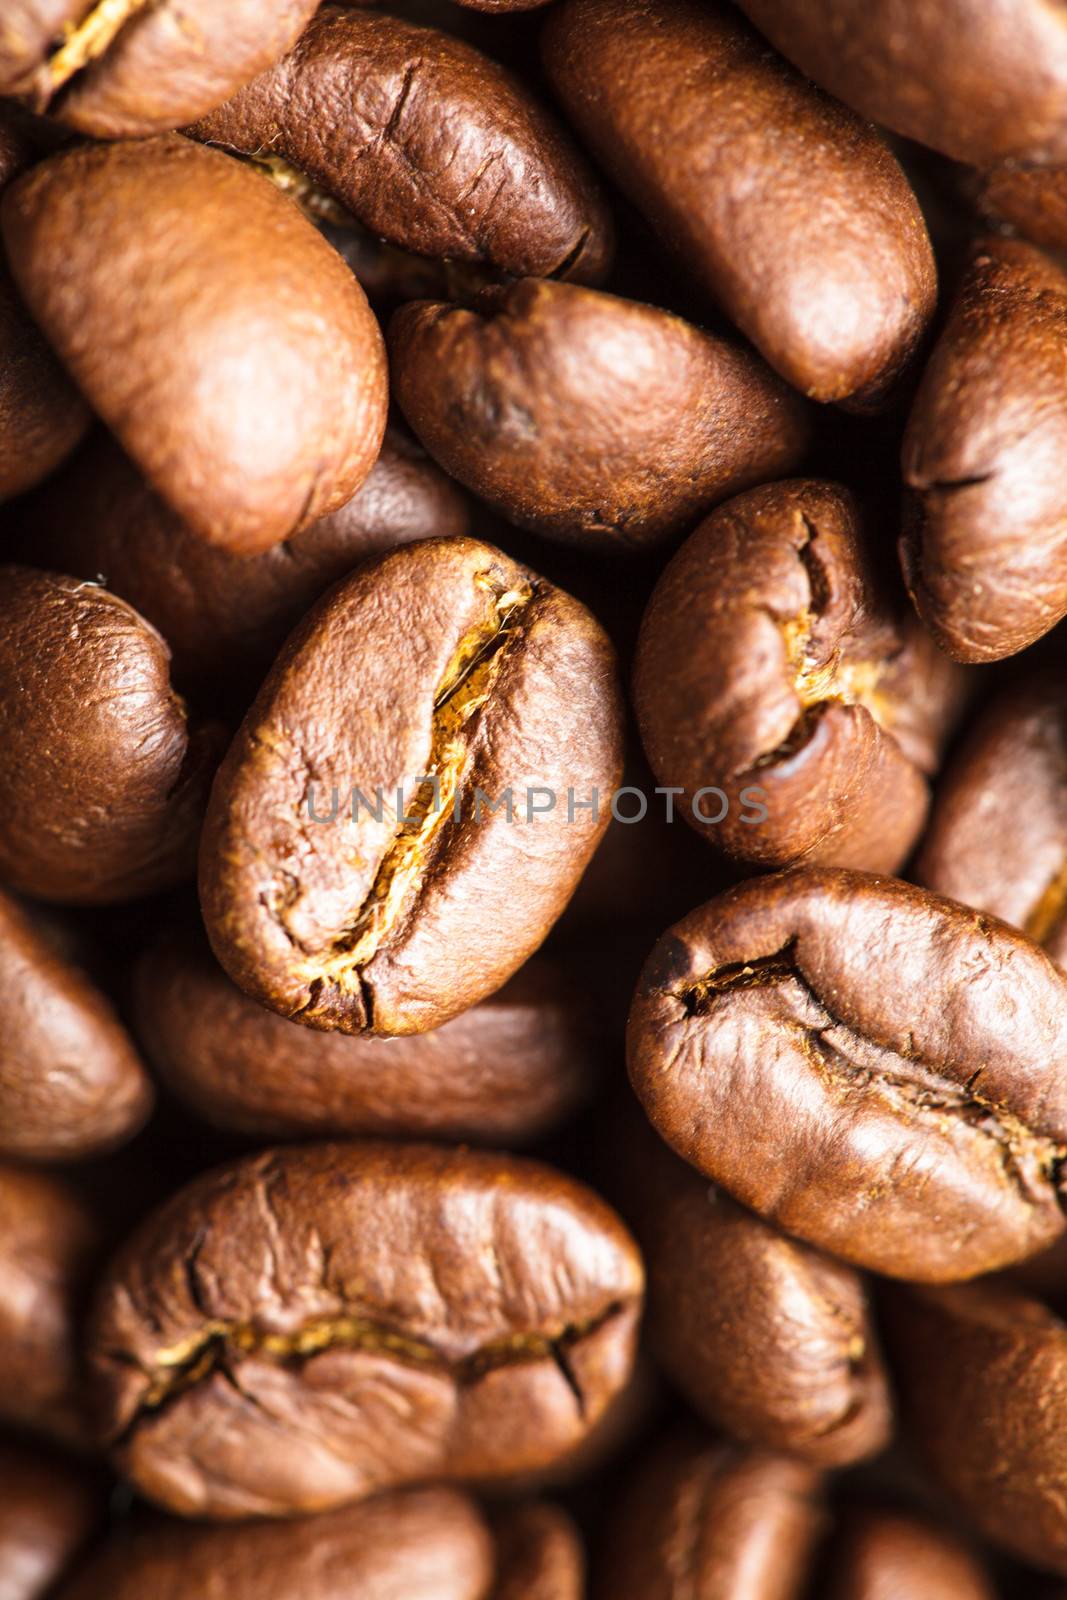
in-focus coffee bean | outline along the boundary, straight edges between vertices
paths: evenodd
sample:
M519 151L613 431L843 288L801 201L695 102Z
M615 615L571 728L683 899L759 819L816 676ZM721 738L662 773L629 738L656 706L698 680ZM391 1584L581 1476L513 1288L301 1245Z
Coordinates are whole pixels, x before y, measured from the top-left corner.
M638 983L627 1034L630 1076L650 1118L675 1151L762 1216L824 1249L884 1274L926 1283L967 1279L1029 1256L1064 1233L1063 1164L1067 1149L1067 985L1042 950L1003 923L898 881L845 871L815 870L746 881L685 919L661 938Z
M644 747L660 784L682 789L679 812L708 838L739 858L763 866L820 863L893 872L907 859L921 831L929 801L928 784L959 706L963 681L908 613L906 599L876 568L872 535L850 493L828 482L800 480L765 486L731 500L700 525L667 568L654 592L642 625L635 662L634 699Z
M142 1224L103 1276L89 1347L103 1434L121 1468L142 1492L174 1512L224 1519L328 1509L384 1489L435 1478L483 1479L544 1469L586 1436L630 1376L643 1288L641 1257L619 1220L590 1190L544 1167L509 1157L413 1145L336 1144L265 1153L198 1179Z
M515 77L479 51L445 33L375 12L328 4L322 7L290 55L190 130L195 137L265 162L297 194L310 181L377 235L417 254L484 264L513 276L556 276L597 282L609 267L613 245L612 220L588 165L556 120Z
M201 899L208 931L220 963L246 992L278 1012L324 1030L391 1035L434 1029L500 987L541 942L565 906L609 820L608 804L621 768L622 718L612 650L597 622L575 600L486 544L456 538L408 546L362 568L330 593L291 637L257 697L216 778L201 847Z

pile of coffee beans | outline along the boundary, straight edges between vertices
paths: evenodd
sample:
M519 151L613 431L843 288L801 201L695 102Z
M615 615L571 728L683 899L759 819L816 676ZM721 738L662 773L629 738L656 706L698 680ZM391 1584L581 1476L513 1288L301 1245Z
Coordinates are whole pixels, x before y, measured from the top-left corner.
M1067 1600L1067 6L1051 0L0 0L0 1600Z

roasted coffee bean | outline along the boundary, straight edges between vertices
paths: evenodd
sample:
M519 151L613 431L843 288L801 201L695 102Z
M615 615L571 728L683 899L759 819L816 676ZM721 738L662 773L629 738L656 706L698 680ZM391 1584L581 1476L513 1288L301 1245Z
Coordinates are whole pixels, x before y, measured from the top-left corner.
M201 853L201 900L214 951L235 982L270 1008L317 1028L387 1035L428 1031L497 990L542 941L571 894L608 821L607 803L621 768L621 712L610 644L596 622L577 602L488 545L454 538L405 547L361 569L322 600L285 646L220 769L206 820Z
M88 426L91 414L28 315L10 277L5 261L0 255L0 502L25 491L50 473L76 445ZM19 129L0 103L0 192L29 161L32 154Z
M221 8L214 0L8 0L0 27L0 94L20 96L37 111L48 111L70 127L95 138L127 138L174 129L218 104L288 50L315 9L317 0L236 0Z
M108 1001L78 969L59 957L15 901L0 891L0 968L5 976L0 996L0 1153L23 1160L64 1161L95 1153L130 1138L148 1117L153 1094L133 1044Z
M871 565L870 542L849 492L823 481L793 481L752 490L714 512L688 540L659 581L642 626L634 674L635 705L645 749L660 785L680 787L679 812L701 832L738 858L771 867L806 862L893 871L906 860L920 834L929 802L928 783L960 701L961 679Z
M496 1521L497 1550L497 1578L492 1600L585 1600L585 1559L580 1537L571 1518L558 1507L545 1503L531 1502L506 1510Z
M738 1205L677 1158L636 1117L619 1128L617 1197L643 1249L648 1273L648 1338L657 1361L704 1421L739 1442L792 1455L822 1467L842 1466L875 1454L890 1441L891 1415L887 1380L863 1281L853 1269L789 1237Z
M78 1348L79 1320L84 1295L99 1255L100 1237L94 1217L73 1191L55 1177L0 1163L0 1419L69 1443L85 1444L89 1437Z
M484 263L514 276L556 276L596 282L607 271L612 251L612 223L592 174L557 122L509 72L458 39L378 12L324 5L289 56L190 130L194 136L259 160L295 191L314 185L382 238L418 254Z
M901 546L905 577L920 614L944 651L963 661L994 661L1027 647L1067 615L1067 497L1059 467L1067 444L1067 397L1062 380L1067 353L1067 276L1048 258L1024 242L989 239L980 245L922 380L904 441L903 470L911 493Z
M768 49L729 5L689 0L566 0L548 14L545 37L548 72L571 117L614 178L776 369L806 395L863 408L879 404L913 356L934 308L937 272L921 212L906 179L880 136L845 108L828 101Z
M1067 966L1067 682L1060 673L1048 672L1004 691L982 714L939 784L930 823L913 871L916 880L931 889L1010 922L1046 949L1059 966Z
M1008 164L974 175L974 197L980 209L990 221L1009 224L1025 238L1049 250L1061 252L1067 250L1067 166L1036 167Z
M0 878L22 893L70 904L109 904L149 893L192 874L199 828L212 768L219 752L219 731L209 726L191 732L186 707L169 685L169 654L163 639L128 604L97 585L13 566L0 568Z
M966 1545L937 1525L911 1514L882 1510L864 1509L849 1513L835 1538L827 1600L955 1600L997 1600L989 1573Z
M396 396L414 430L441 465L512 522L552 538L610 549L638 549L686 531L700 514L731 493L788 471L801 459L809 433L804 405L750 352L700 331L667 312L576 286L530 279L486 294L474 310L428 301L402 308L391 322L389 341Z
M245 996L220 970L202 939L169 935L143 955L135 980L135 1029L155 1067L173 1090L211 1123L253 1134L282 1138L334 1134L440 1138L512 1145L531 1142L585 1101L595 1080L595 1059L585 991L551 958L535 956L498 993L433 1032L391 1041L323 1034L293 1025Z
M411 541L466 532L467 512L462 495L400 429L389 429L379 458L363 486L349 503L256 558L242 557L205 543L170 510L113 442L103 435L94 438L59 475L13 513L12 543L26 561L86 578L102 576L111 590L131 603L162 632L174 654L173 675L181 685L217 693L220 683L250 685L243 711L287 635L313 602L332 584L365 559Z
M493 1550L485 1523L473 1501L447 1488L425 1488L385 1495L353 1508L299 1521L222 1528L183 1526L157 1519L129 1535L117 1534L60 1593L60 1600L200 1600L222 1595L234 1600L324 1600L466 1600L490 1600Z
M141 1491L173 1511L222 1519L330 1508L384 1489L430 1478L479 1479L537 1470L561 1456L590 1430L631 1372L643 1274L637 1250L614 1214L590 1191L546 1168L514 1158L412 1145L337 1144L266 1153L197 1180L143 1224L104 1276L89 1344L104 1431L119 1464Z
M664 1444L647 1458L615 1511L608 1529L596 1593L600 1600L797 1600L805 1593L809 1563L823 1528L819 1475L812 1467L790 1458L719 1443L707 1436L685 1435Z
M56 154L13 182L3 198L3 230L14 275L32 313L89 400L164 499L201 538L239 553L256 554L344 504L363 483L378 453L385 423L387 388L381 333L359 286L326 242L284 197L245 166L175 135L123 145L80 145Z
M888 1333L902 1399L916 1441L932 1471L985 1537L1036 1566L1067 1575L1067 1517L1061 1487L1067 1468L1067 1326L1045 1305L998 1282L935 1290L897 1290L889 1304Z
M1060 6L1035 0L825 0L815 8L806 0L739 0L744 12L803 71L864 115L960 161L984 164L1009 159L1043 161L1067 159L1067 133L1059 109L1067 84L1067 19Z
M39 1600L56 1592L54 1588L92 1532L100 1514L99 1496L90 1477L59 1459L26 1447L0 1443L0 1600Z
M950 1282L988 1272L1035 1253L1065 1231L1061 1170L1067 1149L1064 1061L1067 1050L1067 985L1042 950L1004 924L899 881L845 871L813 870L746 881L683 920L660 939L639 981L629 1024L628 1049L631 1080L653 1123L678 1154L770 1221L849 1261L916 1282Z

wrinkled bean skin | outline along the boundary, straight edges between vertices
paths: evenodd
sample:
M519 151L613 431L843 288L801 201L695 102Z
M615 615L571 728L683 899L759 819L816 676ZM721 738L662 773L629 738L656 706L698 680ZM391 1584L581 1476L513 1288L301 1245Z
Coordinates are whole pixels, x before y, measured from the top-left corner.
M595 1076L590 1026L583 1012L584 994L550 958L536 956L495 995L433 1032L385 1042L295 1027L245 995L221 972L203 941L170 935L144 955L135 977L135 1025L151 1061L173 1091L210 1123L265 1137L356 1135L435 1138L509 1145L530 1143L587 1099Z
M989 1574L966 1546L938 1526L909 1514L878 1510L852 1511L835 1539L831 1579L825 1600L900 1600L909 1595L925 1600L997 1600Z
M0 1163L0 1417L5 1423L32 1430L67 1444L86 1445L89 1440L78 1339L82 1301L99 1256L100 1240L97 1223L72 1189L55 1177Z
M40 1600L55 1593L54 1587L92 1532L100 1514L99 1496L90 1478L59 1459L27 1447L0 1443L0 1600Z
M617 1199L640 1244L647 1264L647 1336L662 1370L709 1426L744 1444L789 1454L823 1468L844 1466L878 1453L890 1440L892 1420L887 1380L863 1280L853 1269L789 1237L740 1206L681 1161L634 1118L619 1141ZM635 1193L633 1173L642 1177Z
M769 51L730 6L685 0L565 0L548 13L544 37L548 73L570 116L612 176L775 369L805 395L867 409L882 402L914 355L934 309L937 271L922 216L906 179L880 136L845 108L826 100Z
M468 511L460 493L401 430L389 428L381 454L362 487L347 504L257 557L242 557L205 542L172 513L119 448L101 434L76 455L67 469L12 514L13 529L4 542L23 560L85 578L103 576L109 588L135 606L164 635L173 652L175 679L184 686L217 693L220 682L250 684L246 706L292 627L325 590L362 561L408 541L466 533Z
M694 1435L671 1440L646 1459L613 1515L596 1590L597 1600L799 1600L805 1590L809 1563L823 1528L819 1473L799 1461Z
M1067 1575L1067 1519L1061 1488L1067 1468L1067 1326L1044 1305L999 1283L936 1290L898 1290L889 1302L887 1332L905 1414L927 1465L985 1538L1038 1567Z
M1033 0L873 0L825 0L816 8L804 0L739 0L750 19L799 69L865 116L960 161L982 165L1008 159L1041 162L1067 159L1067 136L1060 110L1067 83L1067 20L1060 6Z
M113 904L165 888L192 874L207 785L218 753L219 729L190 727L186 706L169 685L169 657L164 641L126 602L95 585L14 566L0 568L0 877L17 892L67 904Z
M963 681L907 613L906 600L888 588L872 562L873 542L850 493L828 482L800 480L757 488L727 503L705 520L677 554L658 583L642 624L634 671L634 701L645 750L660 785L683 787L680 812L691 823L699 790L716 787L729 797L729 811L715 827L693 825L732 855L761 866L825 864L894 872L907 859L923 827L929 802L928 782L959 707ZM700 808L714 818L723 801L715 795ZM752 797L759 790L766 815L759 820Z
M112 6L113 21L96 0L8 0L0 27L0 94L22 96L35 111L47 111L78 132L98 139L135 138L176 128L216 106L291 47L315 9L317 0L233 0L221 8L215 0L126 0L126 5Z
M918 1282L952 1282L992 1271L1034 1254L1065 1231L1060 1174L1067 1132L1062 1063L1067 1049L1067 987L1043 951L1006 925L896 880L843 871L811 870L744 882L679 923L661 938L639 981L627 1032L630 1078L653 1124L676 1152L769 1221L850 1262Z
M0 255L0 502L22 493L51 473L77 444L89 425L90 412L30 319L12 281L5 261ZM0 192L31 159L32 153L20 129L0 102Z
M3 231L15 279L33 315L86 396L166 502L201 538L240 554L256 555L348 501L369 474L379 451L386 421L387 385L382 337L364 295L343 262L291 203L246 166L175 135L126 144L74 146L50 157L8 187L2 206ZM255 396L254 427L249 414L249 395Z
M1013 924L1046 949L1058 966L1067 967L1067 684L1059 673L1047 673L1025 681L1000 694L979 718L940 782L930 822L912 875L926 887Z
M266 151L299 171L375 233L415 254L484 263L514 276L566 276L595 283L607 272L614 244L611 219L592 174L557 122L510 73L457 38L383 14L325 5L288 57L190 130L196 138L250 155Z
M0 1153L14 1159L59 1162L101 1152L130 1138L147 1119L154 1095L132 1042L107 999L79 970L58 956L13 899L0 892L0 969L4 973L0 997Z
M810 432L803 404L751 353L698 330L667 312L568 284L527 280L485 295L474 310L429 301L403 307L391 321L389 339L395 394L416 434L447 470L515 524L563 541L609 549L642 548L683 533L712 503L798 465Z
M903 472L910 494L901 546L905 578L918 611L944 651L962 661L997 661L1031 645L1067 614L1067 502L1060 467L1067 444L1067 404L1062 377L1067 356L1067 277L1049 258L1020 241L988 239L979 246L919 388L904 441Z
M571 1518L558 1507L542 1502L530 1502L507 1510L497 1519L496 1530L498 1554L497 1577L492 1600L585 1600L585 1559L580 1537Z
M543 1469L586 1435L630 1374L642 1291L642 1267L635 1246L613 1213L591 1191L542 1167L513 1158L413 1145L352 1144L265 1153L196 1180L142 1225L103 1277L89 1342L102 1428L120 1466L142 1492L171 1511L221 1520L329 1509L381 1490L437 1477L482 1479Z
M58 1600L209 1600L224 1596L236 1600L322 1600L490 1600L493 1561L491 1541L483 1518L472 1500L452 1489L431 1487L383 1495L360 1505L310 1519L234 1527L188 1527L156 1519L131 1534L116 1534L60 1592Z
M498 989L537 947L564 908L609 820L608 806L567 816L567 793L611 795L621 769L621 710L611 648L599 625L577 602L486 544L457 538L408 546L360 569L328 595L290 638L258 696L217 775L201 844L201 903L215 954L236 984L273 1010L324 1031L394 1035L434 1029ZM553 816L527 820L527 787L533 783L561 797ZM380 818L350 798L354 788L371 801L383 790ZM394 795L401 786L407 823L398 827ZM477 813L479 790L498 810ZM340 807L333 822L328 819L335 787ZM509 789L515 796L510 821L504 803Z

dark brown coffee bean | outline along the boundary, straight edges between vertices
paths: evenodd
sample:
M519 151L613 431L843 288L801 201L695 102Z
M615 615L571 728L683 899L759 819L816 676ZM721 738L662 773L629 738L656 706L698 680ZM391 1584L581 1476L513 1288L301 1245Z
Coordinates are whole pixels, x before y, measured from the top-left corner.
M4 1422L37 1431L68 1443L85 1444L88 1434L79 1351L79 1322L83 1297L97 1262L101 1244L95 1219L73 1191L53 1176L0 1164L0 1417Z
M135 1028L153 1063L170 1087L211 1123L253 1134L279 1138L334 1134L440 1138L511 1145L533 1141L584 1101L596 1079L586 993L549 957L536 956L496 994L435 1031L392 1042L322 1033L299 1027L263 1008L236 988L214 962L205 941L171 935L145 953L135 979Z
M25 491L52 472L77 443L89 425L90 413L29 317L0 254L0 502ZM31 150L13 119L0 102L0 192L31 159Z
M497 1579L492 1600L585 1600L585 1558L580 1536L571 1518L558 1507L545 1503L532 1502L509 1509L499 1516L495 1525L497 1544Z
M387 388L381 333L360 288L335 253L289 202L245 166L176 136L119 145L82 145L60 152L12 183L3 200L3 229L15 277L31 311L88 399L166 501L201 538L245 555L258 553L348 501L369 473L379 450L385 423Z
M484 543L456 538L409 546L363 568L327 595L286 644L218 773L201 849L201 901L215 953L236 983L271 1008L317 1028L390 1035L432 1030L499 988L540 944L570 897L608 821L607 803L621 768L621 711L610 644L593 618L573 599ZM600 816L588 808L597 790Z
M0 1153L21 1160L66 1161L101 1151L129 1139L146 1120L152 1103L152 1090L131 1041L110 1004L79 970L58 956L12 899L0 892L0 1069Z
M823 1528L819 1474L799 1461L716 1442L705 1436L685 1435L660 1447L646 1460L618 1506L608 1529L596 1592L600 1600L797 1600L805 1593L810 1560Z
M1067 1515L1061 1487L1067 1470L1067 1326L1043 1304L999 1283L936 1290L898 1290L889 1302L888 1334L902 1399L915 1438L930 1468L985 1537L1036 1566L1067 1575Z
M891 1415L887 1381L864 1282L853 1269L785 1235L740 1206L681 1161L636 1117L619 1129L617 1198L641 1245L648 1272L648 1337L659 1365L705 1422L739 1442L792 1455L822 1467L843 1466L877 1453L890 1441Z
M825 0L815 8L806 0L739 0L751 19L800 69L866 116L958 160L981 164L1007 159L1043 161L1067 158L1067 133L1058 109L1067 85L1067 15L1044 0L999 0L975 5L974 0Z
M835 1538L826 1600L928 1600L997 1600L989 1573L966 1545L942 1528L914 1515L892 1511L867 1509L847 1513L844 1525Z
M560 540L607 548L640 548L686 531L701 513L731 493L795 468L809 439L807 413L801 402L750 352L707 334L664 311L568 284L528 280L486 294L474 310L428 301L402 308L392 320L389 337L395 392L409 422L435 459L513 523Z
M740 496L711 515L689 539L661 577L645 616L635 662L635 703L644 746L660 785L680 787L679 814L732 855L762 865L780 866L802 861L892 871L907 859L921 831L929 801L928 782L959 705L961 680L875 570L858 508L847 490L811 480L769 485Z
M55 1585L68 1569L98 1522L101 1512L100 1497L90 1477L57 1458L27 1447L0 1443L0 1600L40 1600L55 1593Z
M727 4L685 0L566 0L548 14L545 36L549 74L568 111L613 177L776 369L812 398L866 408L880 401L912 357L934 308L937 270L915 195L881 137L847 110L823 98L771 52Z
M1067 497L1060 466L1067 443L1067 399L1062 378L1067 355L1067 276L1042 253L1016 240L985 240L978 250L920 385L904 442L903 473L912 493L901 548L906 581L921 616L945 651L963 661L987 661L1009 656L1036 641L1067 613Z
M614 1214L589 1190L545 1168L513 1158L411 1145L337 1144L266 1153L197 1180L142 1225L105 1275L89 1342L104 1430L120 1466L144 1493L174 1511L217 1518L326 1509L380 1490L437 1476L466 1480L533 1471L561 1456L592 1428L630 1373L642 1291L641 1258Z
M363 560L407 542L466 532L467 510L461 493L401 430L389 428L381 454L362 488L346 505L257 557L242 557L205 543L170 510L113 442L101 434L76 455L69 466L28 502L14 508L8 544L29 562L86 578L100 577L162 632L174 654L174 676L181 685L217 693L221 684L249 684L246 706L290 630L326 589Z
M939 785L928 830L913 871L916 880L933 890L1010 922L1043 946L1060 966L1067 966L1067 683L1059 673L1035 677L1002 693L981 715Z
M225 1595L231 1600L380 1600L490 1600L493 1552L486 1524L474 1503L456 1490L432 1487L383 1495L364 1504L321 1516L288 1522L222 1528L181 1526L158 1517L129 1534L117 1533L60 1594L59 1600L196 1600Z
M162 638L125 602L96 585L13 566L0 570L0 877L19 892L70 904L108 904L150 893L191 875L207 787L219 748L219 731L211 727L190 731L186 707L169 686L169 654Z
M932 1283L968 1278L1034 1254L1065 1231L1061 1169L1067 1150L1067 986L1042 950L1007 926L902 882L825 869L747 881L694 913L663 936L642 973L630 1018L628 1048L631 1078L653 1123L676 1152L767 1219L831 1252L888 1275Z
M1051 251L1067 251L1067 166L1034 167L1009 164L992 168L973 175L973 194L979 208L990 221L1009 225L1030 241Z
M592 174L559 125L509 72L458 39L384 14L329 5L322 8L290 55L191 130L196 138L294 168L378 235L417 254L486 263L515 276L564 276L595 282L606 273L612 250L612 223Z
M130 138L177 128L218 104L288 50L315 9L316 0L235 0L220 8L216 0L8 0L0 27L0 93L21 96L37 111L47 110L68 125L95 138Z

